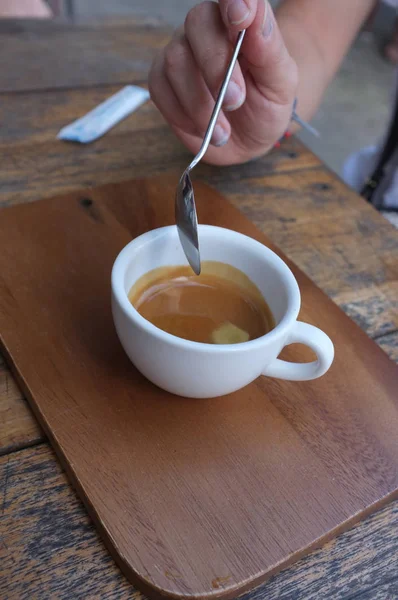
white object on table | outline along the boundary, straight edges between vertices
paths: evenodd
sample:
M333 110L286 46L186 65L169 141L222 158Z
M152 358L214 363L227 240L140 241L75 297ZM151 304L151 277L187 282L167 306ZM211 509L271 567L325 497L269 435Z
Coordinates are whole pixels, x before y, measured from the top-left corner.
M128 85L96 107L86 115L61 129L57 136L58 139L83 143L88 143L97 139L103 135L116 124L126 117L149 99L149 93L146 89L132 85Z

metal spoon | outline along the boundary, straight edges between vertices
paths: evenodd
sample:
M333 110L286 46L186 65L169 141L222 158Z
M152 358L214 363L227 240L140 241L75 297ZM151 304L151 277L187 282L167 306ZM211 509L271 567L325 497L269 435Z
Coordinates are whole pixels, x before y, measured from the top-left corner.
M245 33L245 29L238 34L234 51L220 90L199 152L187 168L182 175L176 190L175 207L175 218L181 244L187 259L189 263L196 275L200 275L201 267L197 226L198 226L196 209L195 205L193 188L190 176L190 172L199 162L207 151L224 98Z

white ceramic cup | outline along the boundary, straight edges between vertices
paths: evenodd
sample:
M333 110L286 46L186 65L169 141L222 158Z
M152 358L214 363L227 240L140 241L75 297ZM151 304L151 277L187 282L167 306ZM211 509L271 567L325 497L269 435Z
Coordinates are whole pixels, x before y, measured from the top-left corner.
M156 385L174 394L189 397L204 398L221 396L238 390L262 375L288 380L310 380L322 376L331 366L334 355L334 347L329 337L318 328L297 320L300 308L300 292L296 280L288 266L271 250L253 239L234 231L207 225L199 225L201 261L222 261L243 271L259 288L272 312L276 325L274 329L260 338L239 344L217 345L194 342L179 338L161 330L142 317L129 301L128 294L134 283L144 274L158 267L187 264L175 225L147 232L129 243L118 255L112 270L112 308L115 327L123 348L137 369ZM294 343L301 343L310 347L316 354L318 360L308 363L290 363L277 358L284 346Z

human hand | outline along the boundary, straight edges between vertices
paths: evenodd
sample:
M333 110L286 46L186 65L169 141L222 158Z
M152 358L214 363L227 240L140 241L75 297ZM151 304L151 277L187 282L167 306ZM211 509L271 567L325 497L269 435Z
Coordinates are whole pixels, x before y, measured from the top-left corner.
M238 60L236 64L214 132L211 145L203 159L208 163L224 165L244 162L267 152L284 133L289 123L298 82L297 66L286 48L268 0L219 0L219 5L209 1L197 5L188 13L183 27L178 29L169 43L154 60L149 77L149 89L153 100L178 137L186 147L196 154L202 142L217 95L229 63L237 33L243 29L247 30Z

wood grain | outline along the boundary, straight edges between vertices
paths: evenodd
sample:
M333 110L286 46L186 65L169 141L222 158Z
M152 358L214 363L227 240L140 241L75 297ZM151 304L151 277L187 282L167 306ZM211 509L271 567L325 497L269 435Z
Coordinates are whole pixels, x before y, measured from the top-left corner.
M107 542L128 576L152 596L229 597L275 572L395 494L397 486L398 416L395 392L398 380L398 370L375 345L294 266L303 294L302 319L317 323L331 335L336 345L336 361L329 374L314 383L296 384L262 379L232 397L201 404L171 397L147 383L131 366L117 344L110 316L108 285L110 268L116 253L131 237L172 220L172 192L175 180L162 179L87 190L88 203L79 195L4 210L0 227L7 251L0 259L3 278L0 311L2 343L12 357L30 399ZM235 229L264 240L255 228L213 191L198 184L199 219ZM23 317L35 306L35 322ZM264 497L264 481L269 483Z
M60 90L50 90L45 92L25 93L4 93L1 97L0 116L2 123L2 133L0 141L0 146L6 148L49 142L54 142L58 133L62 127L81 117L121 89L121 85L100 85L95 87ZM110 139L115 136L126 133L133 135L138 130L146 130L164 126L164 120L151 102L146 102L139 109L108 132L105 139ZM77 151L83 146L69 144ZM59 140L59 146L65 143Z
M0 116L2 124L2 135L0 141L0 147L15 148L16 155L24 150L21 146L34 145L40 153L40 144L47 142L55 142L56 135L63 126L80 117L120 89L120 85L99 85L94 87L18 93L1 93ZM114 148L119 142L119 135L129 136L132 151L145 148L145 154L149 159L160 140L135 140L136 133L159 128L158 137L166 135L174 141L174 136L168 128L166 133L164 120L151 101L144 104L136 111L109 131L105 137L87 147L99 153L107 152L110 165L114 162L113 156ZM250 162L252 176L316 167L320 166L319 159L296 140L290 140L282 149L267 156L265 160ZM80 153L85 146L57 141L58 146L67 146L74 151L76 166L79 167ZM40 155L40 164L45 164L47 155L43 151ZM133 83L146 87L146 80L132 80ZM223 169L210 169L212 174L223 173ZM163 162L167 162L171 156L163 155ZM135 177L140 174L132 172Z
M126 18L126 22L107 27L84 25L65 25L54 28L41 24L32 27L28 25L25 33L23 23L17 25L19 29L18 34L11 24L4 26L0 39L0 92L36 90L89 86L100 84L126 84L134 80L145 80L151 63L157 49L163 47L170 37L172 31L170 27L152 24L136 25Z
M84 145L63 142L55 139L55 128L53 138L38 144L32 143L10 143L4 158L2 176L3 186L0 190L0 207L50 196L56 192L63 193L80 188L108 183L116 183L134 176L148 176L172 170L182 171L191 158L189 154L164 123L154 129L148 122L148 129L140 120L141 110L145 113L149 104L116 127L113 135L103 137L92 144ZM257 175L277 172L294 171L308 167L319 167L319 161L298 142L291 142L288 147L295 148L294 152L289 151L287 146L284 152L272 154L268 157L252 164L251 171ZM198 169L198 175L203 177L212 172L216 177L219 169L213 168ZM160 119L152 106L155 120Z
M397 331L390 334L383 336L377 340L378 345L389 355L391 359L398 363L398 331Z
M103 29L121 28L119 27L129 28L131 32L137 27L144 28L148 26L161 28L167 26L163 18L154 16L146 15L142 13L130 14L121 15L93 15L89 16L81 15L74 15L72 23L69 18L57 17L47 21L35 19L23 18L16 18L2 19L0 22L0 34L16 35L20 36L32 37L32 35L44 37L48 36L50 37L60 33L67 33L72 30L79 31L82 38L84 38L85 31L89 30L92 32L97 31L100 36Z
M145 597L130 585L120 572L101 542L83 507L77 498L49 447L45 444L0 458L0 497L2 501L2 522L0 552L0 596L6 600L28 600L32 598L56 598L60 600L88 600L100 598L104 600L141 600ZM392 600L397 589L398 539L395 533L398 526L398 502L393 502L334 540L255 590L243 596L244 600L318 600L326 598L333 600L369 599Z
M17 386L9 370L4 364L0 364L0 455L24 447L38 443L44 439L43 434L36 420L33 416L20 390Z

